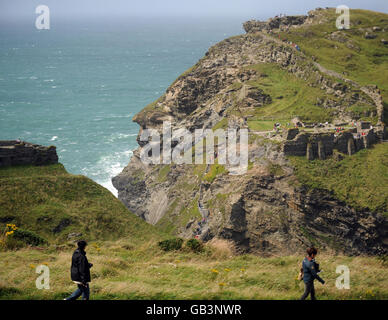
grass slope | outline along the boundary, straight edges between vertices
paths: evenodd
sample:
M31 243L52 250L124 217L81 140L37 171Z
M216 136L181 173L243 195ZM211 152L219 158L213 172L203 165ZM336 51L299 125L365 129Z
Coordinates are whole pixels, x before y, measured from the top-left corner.
M303 120L310 121L329 121L333 118L328 109L316 105L317 98L323 98L328 95L318 88L310 87L307 82L284 70L275 64L256 64L247 68L257 71L261 75L258 79L249 81L247 83L262 90L271 96L273 100L271 104L256 109L252 120L264 118L279 119L289 119L298 116Z
M335 22L338 16L335 12L335 9L320 11L327 18L326 22L319 24L300 28L292 29L287 33L281 33L281 37L292 41L300 46L303 52L309 56L314 56L320 64L329 69L340 73L344 73L346 77L363 85L376 84L381 90L384 102L387 108L386 117L388 113L388 83L387 79L388 69L388 46L381 43L381 39L388 39L388 14L364 10L350 10L350 29L341 31L342 38L349 39L345 42L340 41L335 37L330 37L330 33L339 32L335 25ZM368 28L372 28L376 26L386 31L371 32L378 36L374 39L365 39L365 34Z
M356 208L368 208L388 215L388 143L376 144L373 148L362 150L351 156L345 156L343 160L339 161L332 158L325 160L317 160L309 161L303 157L290 157L291 162L295 168L295 173L300 183L304 184L311 188L320 188L332 191L337 198Z
M1 231L6 223L12 223L25 230L31 231L51 242L61 243L67 239L67 235L72 232L82 233L83 237L89 240L100 240L115 239L125 236L129 236L136 241L159 236L158 231L127 210L123 204L106 189L84 176L68 174L62 164L45 166L24 166L0 168L0 225Z

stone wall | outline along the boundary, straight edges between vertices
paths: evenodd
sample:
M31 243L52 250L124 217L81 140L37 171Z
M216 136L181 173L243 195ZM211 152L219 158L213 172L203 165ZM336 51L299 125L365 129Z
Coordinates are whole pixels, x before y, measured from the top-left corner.
M365 131L365 135L360 135L358 136L350 131L341 132L337 137L332 133L311 133L303 132L299 133L292 139L286 140L283 145L283 151L285 155L298 156L305 156L310 160L317 158L324 159L333 154L333 151L336 150L344 154L351 155L362 149L367 148L376 143L380 140L372 128L371 130ZM295 135L295 131L294 133L286 136L291 137Z
M53 164L58 163L58 157L56 151L56 147L54 146L47 147L26 142L13 140L7 141L0 141L0 167L16 165L40 165Z

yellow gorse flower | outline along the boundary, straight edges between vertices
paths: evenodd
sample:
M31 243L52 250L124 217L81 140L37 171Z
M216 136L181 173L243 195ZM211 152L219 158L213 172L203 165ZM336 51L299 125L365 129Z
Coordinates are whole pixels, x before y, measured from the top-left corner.
M217 274L220 272L216 269L212 269L211 272Z
M226 286L226 284L222 282L223 283L219 283L219 286L222 287Z
M230 272L232 270L228 268L225 268L224 271L226 272Z
M13 234L15 232L13 231L9 231L8 233L7 231L5 235L8 236Z

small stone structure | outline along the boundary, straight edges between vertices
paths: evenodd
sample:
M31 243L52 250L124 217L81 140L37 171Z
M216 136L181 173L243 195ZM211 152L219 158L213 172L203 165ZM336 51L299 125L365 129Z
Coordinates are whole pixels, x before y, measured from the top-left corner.
M305 22L308 17L304 15L297 16L288 16L278 17L271 18L266 21L262 21L252 20L245 22L243 25L244 30L248 33L253 33L263 31L269 31L274 29L278 29L285 28L297 25L301 25Z
M344 154L351 155L360 150L371 146L384 138L385 128L377 128L377 130L371 128L370 123L362 123L357 124L357 130L352 130L352 129L342 132L337 135L329 132L312 133L306 132L301 132L297 129L291 129L283 135L286 140L283 145L283 151L285 155L300 156L306 156L310 161L316 158L325 159L333 154L333 151L336 150Z
M58 163L58 157L55 146L51 146L47 147L22 141L13 140L3 141L0 140L0 167L10 166L15 165L42 165L53 164Z

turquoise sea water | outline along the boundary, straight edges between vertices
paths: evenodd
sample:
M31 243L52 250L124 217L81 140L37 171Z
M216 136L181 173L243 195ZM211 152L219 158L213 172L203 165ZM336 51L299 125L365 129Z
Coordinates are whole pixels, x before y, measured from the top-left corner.
M33 22L16 22L9 24L0 24L0 140L18 138L31 142L46 145L56 145L60 160L70 173L86 175L115 193L110 178L117 175L129 161L136 144L138 125L132 122L131 118L146 105L158 98L179 75L198 61L211 45L227 37L242 33L241 20L201 20L179 19L171 20L167 19L132 19L117 21L83 21L51 22L51 29L39 31L34 28Z

